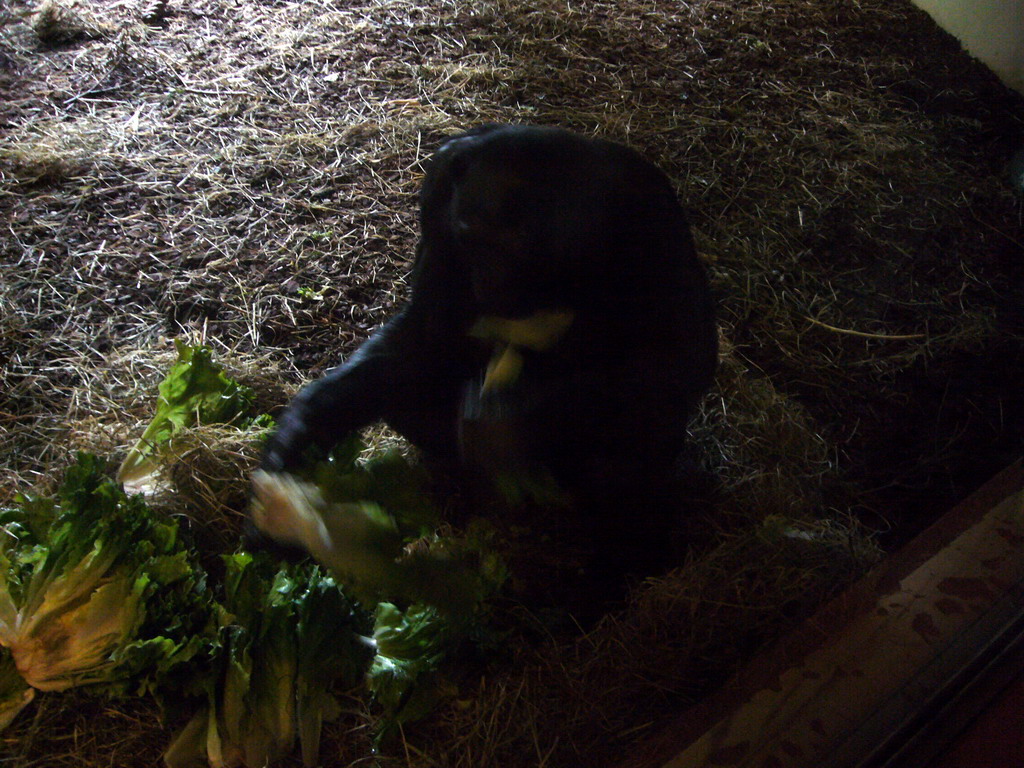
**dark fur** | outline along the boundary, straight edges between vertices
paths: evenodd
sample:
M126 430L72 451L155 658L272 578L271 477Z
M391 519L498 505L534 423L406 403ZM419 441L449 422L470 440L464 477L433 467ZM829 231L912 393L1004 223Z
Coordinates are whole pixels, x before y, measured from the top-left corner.
M495 472L527 465L547 467L563 485L596 497L631 488L634 495L667 474L682 445L688 418L715 371L717 345L711 296L682 211L666 176L627 147L555 129L519 126L485 126L447 140L430 161L421 196L421 230L410 301L347 361L301 391L289 405L267 447L263 467L270 470L292 469L309 443L327 448L350 431L382 419L430 454L446 460L480 464ZM515 384L496 394L481 395L479 385L492 350L467 333L480 316L524 317L541 310L571 310L576 318L565 337L552 350L527 354L523 372Z

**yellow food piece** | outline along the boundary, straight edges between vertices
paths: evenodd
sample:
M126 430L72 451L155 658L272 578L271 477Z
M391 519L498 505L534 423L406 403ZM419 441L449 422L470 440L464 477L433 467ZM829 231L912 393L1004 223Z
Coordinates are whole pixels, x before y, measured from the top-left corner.
M479 318L469 332L470 336L494 342L494 352L487 369L481 391L484 393L512 385L521 373L525 361L519 349L524 348L537 352L547 351L557 344L572 324L575 315L570 311L540 311L526 318L508 318L493 316L486 316Z
M573 322L574 313L570 311L540 311L526 318L507 318L492 316L486 316L479 318L468 334L474 337L498 341L540 352L550 349L562 338Z
M520 374L523 366L523 358L520 352L511 344L495 352L488 365L481 391L485 393L508 386L516 380Z

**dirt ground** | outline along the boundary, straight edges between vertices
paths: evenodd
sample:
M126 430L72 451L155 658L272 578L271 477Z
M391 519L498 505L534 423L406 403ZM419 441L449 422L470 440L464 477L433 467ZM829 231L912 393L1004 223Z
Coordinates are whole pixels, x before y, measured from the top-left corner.
M751 652L853 577L865 560L832 572L819 561L839 539L822 534L813 567L794 572L787 543L769 552L743 532L776 515L827 531L836 519L874 534L884 548L895 547L1024 451L1024 240L1021 190L1012 185L1008 163L1024 143L1024 103L908 2L900 0L599 0L592 2L513 0L140 0L10 0L0 7L0 503L24 487L49 485L79 447L120 458L148 418L176 336L203 340L230 366L262 379L271 406L353 350L403 300L416 238L417 192L424 160L446 135L485 121L553 124L629 143L662 167L676 184L719 299L723 372L692 427L697 450L719 486L714 519L694 522L704 532L677 575L639 594L631 608L582 641L521 651L508 673L474 680L475 689L376 758L384 766L610 765L675 710L700 698ZM0 740L11 766L155 765L166 739L148 702L108 704L79 694L40 698ZM329 765L370 763L364 702L357 698L330 734ZM659 650L642 663L621 645L650 643ZM736 562L765 560L757 576L737 576ZM719 593L723 561L731 574Z

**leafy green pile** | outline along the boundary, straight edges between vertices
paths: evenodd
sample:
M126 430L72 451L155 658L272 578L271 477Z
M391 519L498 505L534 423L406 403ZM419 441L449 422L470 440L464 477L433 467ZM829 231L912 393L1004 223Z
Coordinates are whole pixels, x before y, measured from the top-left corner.
M371 606L381 601L429 604L448 616L470 614L505 578L504 566L486 547L485 536L445 537L435 535L439 522L436 510L424 490L426 479L422 468L413 466L395 451L362 463L356 460L365 447L358 435L352 434L324 461L313 464L302 476L277 473L256 472L253 477L254 491L253 518L259 528L278 541L301 546L333 573L363 603Z
M175 668L210 650L210 596L204 575L182 542L176 522L154 515L138 497L127 497L118 485L104 477L102 461L83 453L69 470L56 500L18 496L18 506L1 512L4 548L0 555L0 643L8 649L21 676L35 689L53 691L86 684L102 685L111 692L144 691L165 683Z
M487 598L496 593L506 578L506 568L491 546L492 530L480 520L461 536L437 534L438 513L424 490L427 477L396 451L362 462L357 459L366 449L358 435L352 434L323 461L313 463L299 476L263 473L254 475L254 519L265 532L282 542L300 545L340 580L346 592L375 612L373 635L377 650L367 675L368 687L383 710L382 736L388 735L397 724L424 716L445 695L446 684L440 672L443 662L468 638L483 619Z
M176 339L178 359L159 386L159 397L155 416L139 440L126 456L118 472L118 479L128 491L147 493L158 487L163 461L173 453L176 434L187 428L201 424L235 423L243 427L252 408L254 397L252 390L229 378L220 366L213 361L211 350L204 346L190 346Z
M371 658L368 615L352 605L329 576L310 563L282 566L267 556L242 553L226 556L225 599L220 607L219 650L205 685L206 700L184 730L177 736L164 758L169 768L186 767L205 757L214 768L237 766L265 766L289 753L298 737L305 766L317 765L322 721L338 715L338 705L331 691L337 685L353 689L360 681Z
M282 563L267 554L240 551L223 557L224 579L210 584L174 521L149 508L142 495L129 495L106 475L102 460L80 453L54 499L19 495L13 508L0 510L0 674L0 731L33 698L35 690L59 691L78 685L111 696L152 694L196 709L164 757L169 768L208 763L216 768L270 765L300 745L304 764L317 765L322 723L339 713L336 691L365 685L383 711L380 734L385 737L399 723L425 715L449 689L441 665L480 626L487 599L505 580L505 568L490 546L488 527L475 524L464 536L438 535L439 516L426 491L426 473L395 452L361 462L365 444L353 434L321 461L311 461L301 476L274 475L265 497L281 496L263 519L280 538L304 545L318 562ZM225 375L206 348L177 344L179 358L162 384L156 416L121 467L118 477L127 488L148 490L175 457L175 437L189 427L227 422L249 426L252 394Z

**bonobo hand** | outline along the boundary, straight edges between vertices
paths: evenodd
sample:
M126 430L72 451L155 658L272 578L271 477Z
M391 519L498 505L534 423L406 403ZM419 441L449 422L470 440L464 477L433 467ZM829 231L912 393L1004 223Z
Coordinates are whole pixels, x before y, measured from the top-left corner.
M483 384L473 383L468 385L464 394L459 433L460 450L462 459L467 465L474 466L490 473L526 471L530 460L530 452L528 441L529 406L525 397L515 386L496 390L487 390Z
M275 430L266 441L260 468L267 472L291 472L298 468L307 449L315 442L308 427L303 408L293 404L284 413L279 420Z

